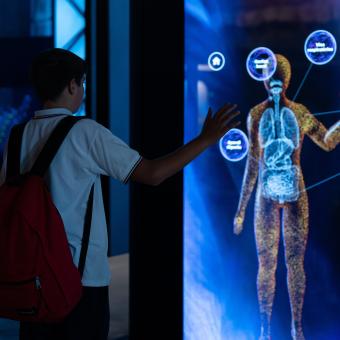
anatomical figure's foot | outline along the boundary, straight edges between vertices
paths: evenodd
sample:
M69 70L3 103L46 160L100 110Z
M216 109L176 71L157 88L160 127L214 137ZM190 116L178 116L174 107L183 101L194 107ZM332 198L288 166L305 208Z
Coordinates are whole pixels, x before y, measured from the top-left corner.
M270 329L269 323L268 325L266 321L265 325L262 325L261 328L261 336L260 334L259 340L271 340Z
M305 340L304 333L303 335L302 327L300 326L296 326L292 325L291 333L292 337L293 340Z

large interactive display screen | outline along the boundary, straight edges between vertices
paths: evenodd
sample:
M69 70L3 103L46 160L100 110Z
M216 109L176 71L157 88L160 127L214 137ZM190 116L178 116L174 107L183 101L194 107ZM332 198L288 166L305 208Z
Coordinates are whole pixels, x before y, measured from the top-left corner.
M189 141L200 133L209 106L216 110L226 102L237 103L241 114L241 126L230 131L185 169L184 179L184 340L284 340L291 339L340 340L340 146L340 57L340 2L336 0L212 0L185 0L185 140Z

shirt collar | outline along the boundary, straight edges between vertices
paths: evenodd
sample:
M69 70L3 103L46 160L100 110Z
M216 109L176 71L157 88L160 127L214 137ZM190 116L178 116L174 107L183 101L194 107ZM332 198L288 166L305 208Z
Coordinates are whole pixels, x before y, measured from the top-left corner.
M35 111L34 116L36 118L41 118L46 116L47 117L51 117L55 115L73 115L73 113L69 110L65 108L55 108L51 109L46 109Z

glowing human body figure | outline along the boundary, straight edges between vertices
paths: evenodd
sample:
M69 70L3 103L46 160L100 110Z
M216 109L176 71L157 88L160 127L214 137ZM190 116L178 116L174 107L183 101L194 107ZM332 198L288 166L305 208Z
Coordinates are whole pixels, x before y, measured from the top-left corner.
M292 316L292 337L296 340L303 340L302 321L302 311L304 299L305 285L304 257L308 232L308 200L300 165L300 156L303 139L306 134L319 146L326 151L334 149L340 140L340 126L338 122L328 130L311 114L305 106L288 100L285 93L288 87L291 75L291 68L288 60L281 55L277 55L277 69L272 78L264 83L270 97L266 101L251 109L248 118L249 153L245 170L238 209L234 221L234 231L237 235L242 231L246 207L258 177L256 196L254 221L255 227L255 234L259 265L257 280L258 295L261 318L261 340L270 340L270 323L276 282L275 277L280 234L281 216L282 210L282 219L287 280Z

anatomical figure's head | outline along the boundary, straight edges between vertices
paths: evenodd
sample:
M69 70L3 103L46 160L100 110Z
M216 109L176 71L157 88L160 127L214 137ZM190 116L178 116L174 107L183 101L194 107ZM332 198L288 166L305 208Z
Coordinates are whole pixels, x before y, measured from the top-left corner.
M270 95L285 93L289 85L291 77L291 67L290 63L287 58L282 55L278 54L276 54L277 63L277 67L275 72L272 77L265 81L264 82L265 87Z

